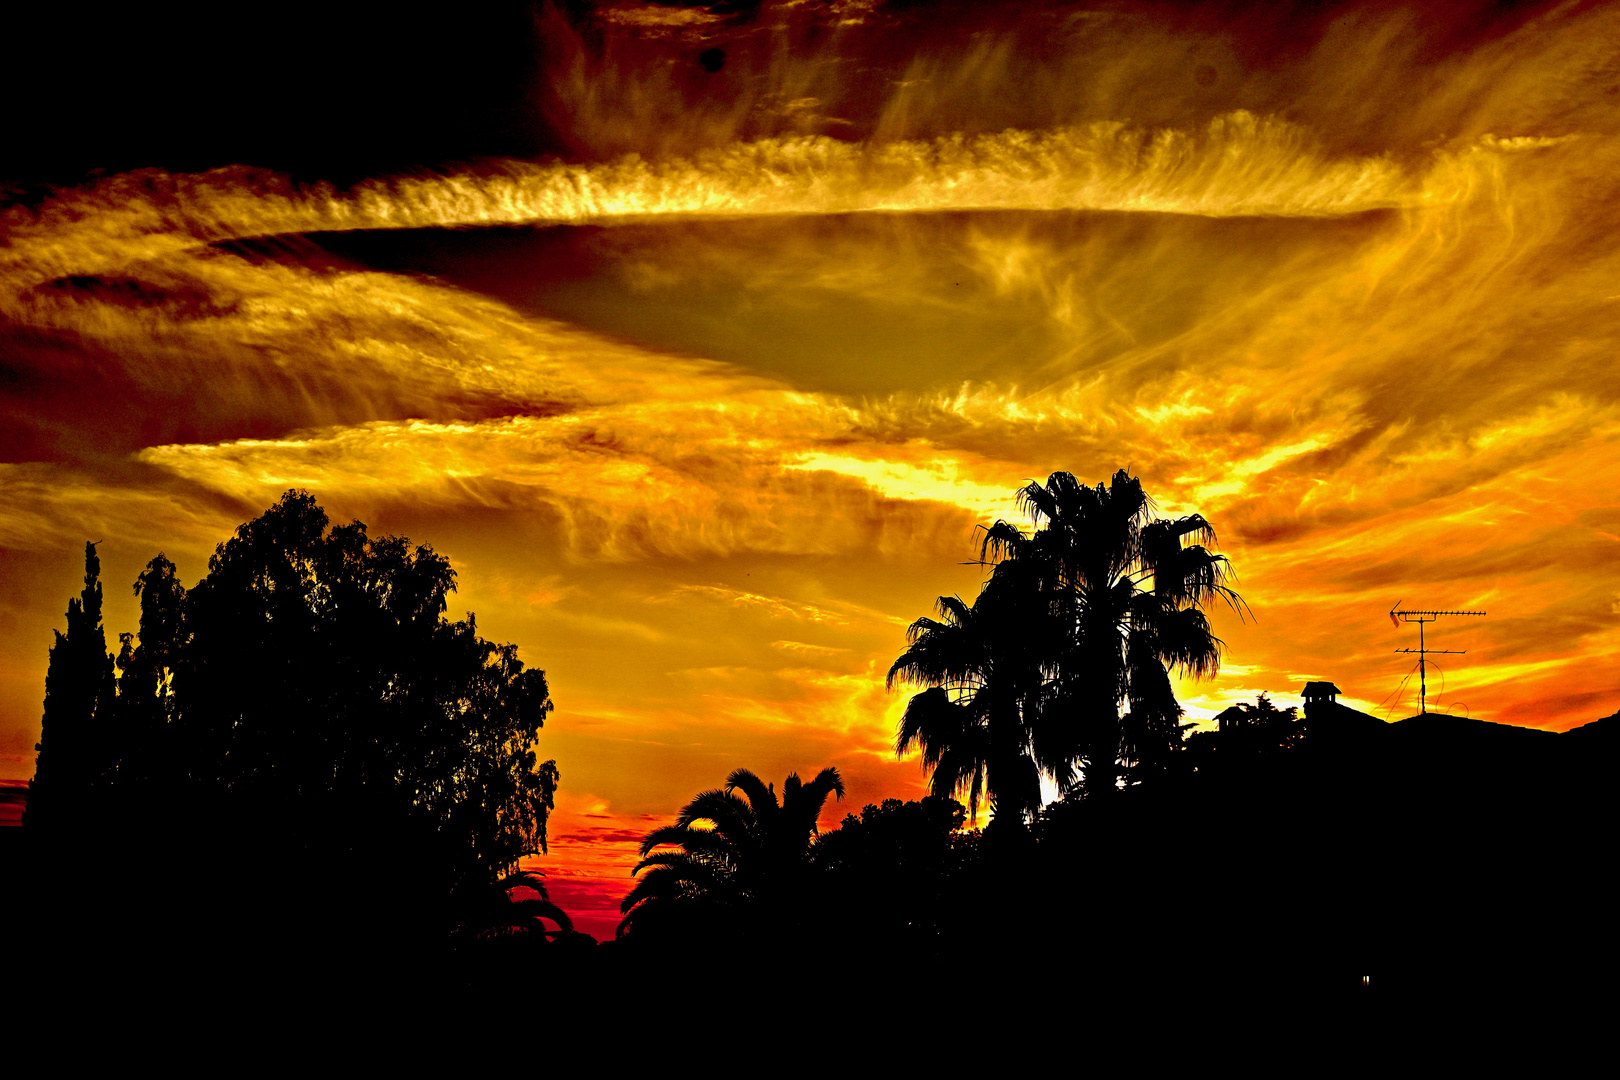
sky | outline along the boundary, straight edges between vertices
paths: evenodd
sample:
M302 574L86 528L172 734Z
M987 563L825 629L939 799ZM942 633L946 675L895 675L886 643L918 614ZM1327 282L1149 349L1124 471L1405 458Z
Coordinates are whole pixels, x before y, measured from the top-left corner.
M50 634L79 588L85 540L100 540L108 636L137 628L134 576L160 550L194 583L216 544L291 488L310 490L332 517L433 546L458 570L451 608L546 672L556 706L541 740L562 774L549 855L532 861L583 930L611 936L640 837L740 766L774 781L836 765L849 791L822 824L884 798L922 795L921 766L893 752L905 691L886 692L883 676L937 596L977 594L977 526L1019 516L1013 492L1060 469L1092 484L1128 468L1168 515L1200 512L1213 523L1253 617L1213 612L1226 652L1217 678L1178 686L1191 721L1263 692L1290 706L1307 679L1333 680L1351 705L1394 720L1416 711L1412 629L1391 625L1391 607L1487 610L1430 626L1428 645L1459 650L1429 674L1429 709L1561 731L1620 709L1620 372L1620 5L908 3L802 0L788 3L499 5L446 26L409 27L338 16L327 29L225 24L197 62L157 23L123 12L86 29L35 15L38 47L80 59L32 100L0 170L0 782L32 776Z

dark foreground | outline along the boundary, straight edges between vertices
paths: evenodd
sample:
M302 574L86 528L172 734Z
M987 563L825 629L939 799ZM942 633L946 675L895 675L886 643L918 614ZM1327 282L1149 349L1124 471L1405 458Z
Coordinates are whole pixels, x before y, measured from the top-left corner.
M1053 805L1033 827L951 833L949 813L928 815L893 802L846 823L830 857L774 895L728 905L691 903L606 944L575 933L451 932L413 895L409 866L295 868L289 852L255 862L253 851L187 852L154 835L147 844L109 844L72 852L37 850L25 829L5 830L8 899L19 998L61 1016L161 1008L244 1015L292 1007L356 1025L408 1016L484 1016L509 1008L576 1035L689 1007L754 1024L872 1009L899 1025L952 1023L951 1016L1013 1019L1092 1000L1231 1001L1234 995L1383 997L1467 993L1542 1004L1587 999L1619 956L1613 915L1604 907L1612 856L1614 718L1560 736L1430 715L1387 726L1331 705L1311 715L1307 741L1204 759L1197 771L1169 771L1110 800Z

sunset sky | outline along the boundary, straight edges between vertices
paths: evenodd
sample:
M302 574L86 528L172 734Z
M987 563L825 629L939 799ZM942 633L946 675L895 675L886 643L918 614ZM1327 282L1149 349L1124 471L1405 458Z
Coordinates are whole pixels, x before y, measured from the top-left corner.
M100 539L109 641L138 624L133 578L161 550L193 584L216 544L291 488L308 488L332 516L433 546L460 574L452 609L547 673L556 707L541 742L562 773L550 855L533 861L583 929L610 936L640 836L739 766L774 780L837 765L849 790L823 823L882 798L921 795L922 769L892 752L904 693L885 693L882 677L938 594L977 592L975 525L1018 516L1012 492L1059 469L1093 484L1127 467L1168 513L1209 517L1254 619L1214 613L1227 648L1219 677L1180 688L1190 720L1264 692L1291 706L1306 679L1332 679L1353 706L1396 719L1417 710L1408 631L1390 625L1391 606L1488 610L1429 628L1429 645L1455 650L1430 677L1430 709L1562 730L1620 709L1620 369L1620 4L1452 5L935 4L802 0L711 9L674 4L514 5L503 19L435 32L378 28L406 67L364 51L368 27L345 22L319 50L286 28L251 48L248 89L232 63L116 63L128 86L74 84L39 102L0 178L0 657L0 780L32 776L50 634L80 586L84 541ZM93 100L71 157L48 158L45 137ZM149 78L163 106L123 102Z

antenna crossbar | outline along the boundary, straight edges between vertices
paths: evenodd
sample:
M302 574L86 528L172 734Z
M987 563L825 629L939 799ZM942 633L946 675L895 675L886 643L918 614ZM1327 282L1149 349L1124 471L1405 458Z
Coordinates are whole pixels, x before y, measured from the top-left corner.
M1420 712L1426 714L1426 664L1428 655L1448 654L1457 655L1466 654L1466 650L1427 650L1424 640L1424 628L1426 624L1437 621L1440 616L1485 616L1487 612L1480 610L1401 610L1398 603L1388 612L1392 623L1399 629L1403 622L1419 624L1420 644L1416 650L1408 648L1394 650L1398 653L1418 653L1420 669Z

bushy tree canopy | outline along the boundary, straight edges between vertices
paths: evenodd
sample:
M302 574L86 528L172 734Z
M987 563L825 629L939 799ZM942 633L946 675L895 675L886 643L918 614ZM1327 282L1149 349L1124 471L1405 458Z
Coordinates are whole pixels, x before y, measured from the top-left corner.
M396 536L371 537L361 522L333 528L312 495L293 491L218 547L201 582L186 591L166 557L156 556L135 583L142 610L139 637L124 635L116 697L111 692L111 660L93 633L83 625L99 601L98 566L90 550L85 600L71 605L69 634L54 652L41 753L42 821L61 805L92 805L141 818L143 835L124 839L169 851L204 868L243 855L273 868L279 880L348 881L353 892L381 866L408 865L414 893L440 900L489 888L523 856L543 850L558 774L555 762L539 760L536 736L553 707L544 675L519 661L516 647L482 640L472 616L453 622L444 617L456 575L446 557ZM117 841L80 818L78 826L42 837L58 850L81 850ZM66 769L86 723L94 724L111 756L97 768ZM101 667L77 654L100 653Z

